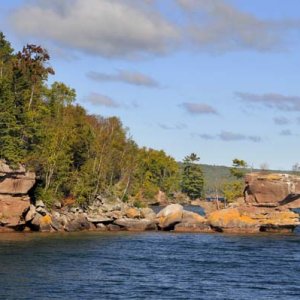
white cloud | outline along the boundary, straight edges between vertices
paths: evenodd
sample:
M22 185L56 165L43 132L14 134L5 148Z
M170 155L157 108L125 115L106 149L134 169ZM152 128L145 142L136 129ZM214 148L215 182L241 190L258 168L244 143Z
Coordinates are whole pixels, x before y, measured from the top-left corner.
M235 92L236 96L242 100L249 103L256 104L262 104L270 108L273 108L284 111L289 111L291 112L296 111L300 111L300 96L288 96L280 94L273 93L261 94L247 93L239 92Z
M186 102L181 105L188 113L193 114L218 114L216 110L216 109L209 105L204 103L196 103Z
M178 33L176 27L165 20L159 12L155 11L151 5L141 4L141 1L102 0L69 0L59 1L32 1L20 8L11 15L12 26L21 34L33 36L52 41L68 48L74 48L89 53L107 57L131 57L147 53L161 54L166 52L178 38Z
M27 1L10 15L11 26L21 35L38 38L44 41L51 41L57 46L110 58L138 58L150 55L161 55L177 49L191 47L202 51L217 52L221 53L234 50L274 51L282 48L291 29L299 29L299 22L291 20L263 20L252 14L241 10L235 6L223 0L177 0L166 4L168 9L160 10L158 1L150 0L53 0L49 1L33 0ZM175 20L173 12L179 13Z
M87 73L87 77L95 81L102 82L121 82L125 83L139 86L154 87L159 87L159 83L154 79L149 76L146 75L139 72L132 72L124 70L119 70L118 73L114 74L101 73L99 72L91 71Z
M94 105L104 106L106 107L115 108L120 107L120 104L111 98L107 96L97 93L91 93L86 99L86 101Z
M176 0L180 7L187 12L187 23L189 28L188 32L193 43L195 45L201 49L208 49L217 52L224 52L239 49L250 49L258 51L273 51L281 48L285 31L294 28L299 28L299 22L278 21L262 20L250 13L242 11L236 7L223 0Z
M160 123L161 124L158 124L159 127L165 130L182 130L187 128L187 125L183 123L178 123L173 126L168 125Z
M274 117L273 119L275 124L278 125L286 125L290 123L289 119L285 117Z
M256 142L254 143L262 142L262 138L259 136L247 135L239 133L237 133L229 131L223 131L219 134L218 134L215 135L203 133L205 134L193 134L193 136L196 136L202 138L200 139L209 140L213 140L218 139L226 142L245 141Z
M250 136L238 133L231 132L227 131L222 131L218 136L221 140L226 141L241 141L246 140L254 142L261 142L261 137L257 136Z

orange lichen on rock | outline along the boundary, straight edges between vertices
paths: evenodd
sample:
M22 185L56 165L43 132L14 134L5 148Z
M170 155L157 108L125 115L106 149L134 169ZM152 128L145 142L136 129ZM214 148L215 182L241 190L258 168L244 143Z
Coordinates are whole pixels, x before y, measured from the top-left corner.
M208 217L208 221L210 225L222 231L239 232L259 232L259 225L257 221L246 215L242 215L237 208L227 208L229 209L224 209L212 212Z
M40 221L40 225L47 225L51 224L52 220L51 216L49 215L44 215L46 216L42 216L39 220Z

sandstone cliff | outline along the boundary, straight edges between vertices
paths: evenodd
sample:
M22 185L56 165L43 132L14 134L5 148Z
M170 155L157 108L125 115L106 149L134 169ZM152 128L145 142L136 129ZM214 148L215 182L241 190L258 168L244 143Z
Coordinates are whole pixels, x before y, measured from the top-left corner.
M17 229L25 223L22 220L22 215L24 211L29 207L30 203L30 199L28 193L35 183L35 173L26 171L24 167L20 165L18 168L14 169L10 167L2 160L0 160L0 231L8 228Z

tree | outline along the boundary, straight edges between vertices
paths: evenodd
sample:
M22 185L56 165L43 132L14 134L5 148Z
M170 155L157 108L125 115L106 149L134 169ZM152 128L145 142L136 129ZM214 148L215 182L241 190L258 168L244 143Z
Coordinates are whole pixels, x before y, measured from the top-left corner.
M192 199L200 198L203 194L204 180L203 173L200 165L196 163L201 159L194 153L189 154L191 155L185 157L183 163L183 168L182 179L181 184L182 192L186 194Z
M247 164L244 160L236 159L238 158L232 160L233 163L231 169L230 167L230 172L233 177L235 177L235 180L228 182L226 182L223 186L223 193L225 198L229 203L235 201L235 200L243 195L244 184L242 179L243 179L246 173Z
M237 159L233 159L233 164L231 168L230 167L230 172L232 176L233 176L237 179L239 179L243 178L246 172L247 164L244 160L242 160L235 158Z
M47 83L49 74L55 74L49 64L50 57L46 50L39 46L33 45L27 45L16 54L0 31L0 159L4 159L13 166L22 163L37 173L38 182L34 196L42 198L50 207L54 200L60 200L65 197L71 196L75 198L78 204L86 205L93 201L98 194L104 194L108 196L119 197L125 201L137 195L142 195L146 198L152 198L160 189L169 196L179 189L179 168L177 162L163 151L141 148L128 136L128 131L117 117L106 118L87 114L84 108L73 103L76 97L75 90L59 82L55 82L49 87ZM191 157L192 161L197 158Z
M9 42L5 38L4 34L0 31L0 158L4 159L12 165L20 163L23 157L23 142L21 138L21 127L17 119L18 113L15 102L12 83L13 73L13 62L14 58L13 51Z

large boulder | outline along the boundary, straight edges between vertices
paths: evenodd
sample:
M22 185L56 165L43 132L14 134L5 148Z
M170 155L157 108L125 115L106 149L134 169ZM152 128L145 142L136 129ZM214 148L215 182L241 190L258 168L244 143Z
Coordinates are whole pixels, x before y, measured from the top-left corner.
M80 231L85 230L89 230L91 227L91 225L84 214L80 214L76 216L73 219L66 224L64 229L69 232Z
M123 219L118 219L114 221L114 224L124 228L129 231L136 231L155 230L156 228L156 224L153 220L143 219L135 219L121 218Z
M283 207L262 207L250 205L243 205L233 208L222 209L212 212L208 217L208 222L216 231L236 233L255 233L260 231L281 232L290 232L294 230L297 225L299 225L299 215Z
M9 166L2 160L0 160L0 195L26 195L35 183L35 173L26 171L24 167L20 165L18 168L14 169Z
M288 206L292 208L300 207L300 177L295 175L274 173L270 174L258 173L250 173L245 176L245 199L247 203L252 204L256 204L264 206L279 206L284 205Z
M140 209L141 217L142 218L151 219L149 220L154 220L156 218L156 214L155 213L151 208L147 207L146 208L142 208Z
M211 226L217 231L223 232L240 233L240 232L247 233L255 233L260 231L260 226L258 222L250 217L246 215L241 214L237 208L226 208L228 209L223 209L212 212L208 217L208 221Z
M278 232L293 231L295 227L299 225L299 215L296 213L284 207L261 207L245 205L241 205L238 209L241 215L245 215L251 218L258 223L260 227L260 231L272 231L272 232L276 231Z
M9 195L1 195L0 198L0 226L2 223L2 225L10 227L14 227L19 225L22 221L23 217L23 213L30 205L30 201L29 197L25 196L21 197L13 197Z
M214 232L208 223L177 223L179 224L175 225L174 230L176 232L190 232L205 233L209 233Z
M205 217L201 216L201 215L194 212L183 210L183 213L181 222L184 223L196 224L201 223L205 223L207 221Z
M176 225L175 226L174 231L179 232L212 232L212 230L210 226L207 221L207 219L200 215L194 212L187 211L183 210L183 216L181 222Z
M183 212L183 208L181 205L177 204L172 204L170 205L169 205L163 209L156 215L156 219L158 223L159 228L164 230L168 230L173 229L176 224L181 222L182 220Z

